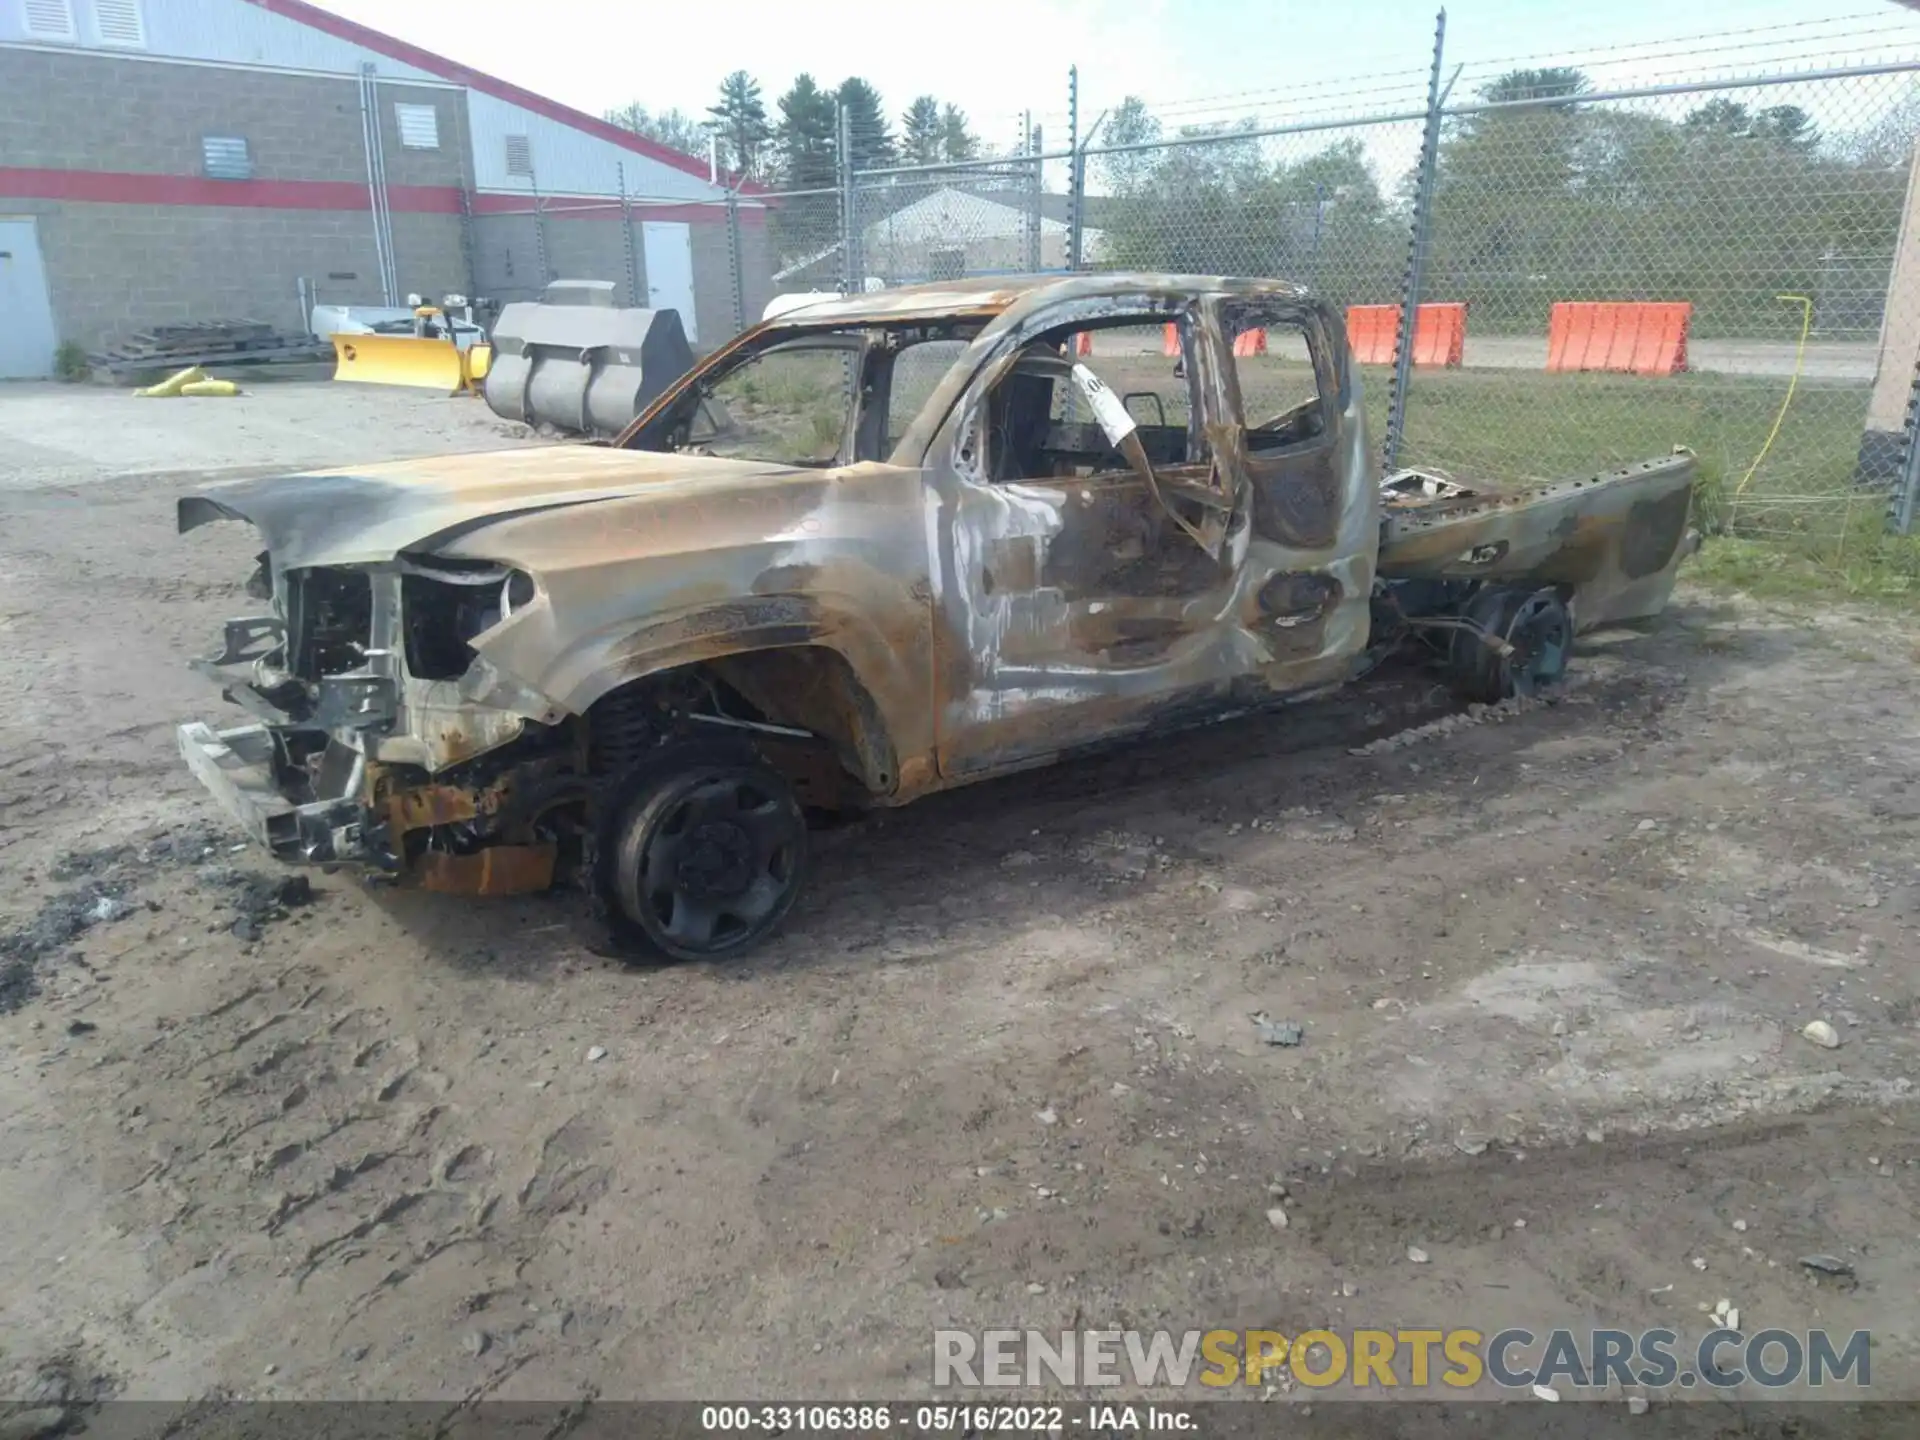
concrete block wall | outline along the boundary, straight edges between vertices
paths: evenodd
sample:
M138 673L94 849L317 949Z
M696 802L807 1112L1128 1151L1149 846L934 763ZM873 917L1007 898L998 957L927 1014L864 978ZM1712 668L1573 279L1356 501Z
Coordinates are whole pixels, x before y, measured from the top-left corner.
M462 218L458 215L395 211L391 216L391 234L395 255L395 266L400 302L411 292L435 301L451 292L470 295L476 293L462 240ZM324 303L379 303L377 270L362 272L360 281L372 283L372 298L365 300L338 299L326 272L301 271L315 282ZM371 237L371 216L359 216L358 221Z
M0 48L0 166L85 179L87 196L118 191L137 198L120 201L12 196L0 181L0 212L35 215L58 337L95 349L150 325L193 319L255 318L288 329L301 328L296 281L308 277L330 303L378 304L382 294L366 178L359 84L353 79L161 62L85 52L61 53ZM468 151L463 93L458 88L382 83L379 94L399 288L436 294L469 289L459 214L445 211L462 180ZM209 133L247 139L256 184L210 181L203 176L202 137ZM395 102L435 106L439 148L411 151L400 144ZM236 204L191 203L230 186ZM409 198L406 187L426 187L434 196Z
M618 302L629 303L625 288L626 264L622 225L617 207L601 218L603 212L594 211L582 216L545 219L545 236L552 277L612 281ZM644 257L637 226L632 238L636 281L644 305Z
M121 335L156 324L222 318L252 318L292 330L300 324L295 276L352 273L356 280L335 282L330 290L348 302L379 303L378 264L369 216L325 212L116 204L0 201L0 208L35 213L59 337L97 350Z
M748 217L744 211L741 232L742 272L741 278L743 319L746 326L757 324L768 303L779 289L773 278L774 254L764 216Z
M537 299L543 284L534 219L529 215L479 215L472 221L474 242L473 275L474 293L502 304L514 301ZM549 221L549 234L555 226Z
M701 319L698 348L703 352L716 348L737 333L730 275L729 236L724 207L714 206L712 220L701 219L690 223L690 242L695 305Z
M296 281L309 278L326 303L375 304L381 300L357 79L167 61L108 53L0 48L0 169L36 175L39 189L10 194L0 178L0 212L36 216L58 337L98 350L117 337L170 320L255 318L290 330L301 326ZM543 279L531 216L480 213L467 225L458 212L458 191L471 185L467 97L458 87L383 81L377 86L399 290L433 296L458 291L507 301L537 297ZM619 213L610 210L546 217L547 278L596 278L614 282L624 302L628 262ZM725 207L673 212L690 223L695 308L702 350L724 343L737 328ZM754 323L774 289L765 226L743 211L741 241L744 320ZM202 138L210 133L246 139L255 180L228 183L203 176ZM411 151L400 143L395 102L435 106L439 148ZM645 296L644 205L634 206L634 281Z
M133 59L78 51L70 53L0 48L0 136L7 166L194 177L202 175L202 137L212 133L246 138L257 180L367 181L358 85L353 79ZM389 185L460 185L465 173L467 146L462 91L452 88L384 83L378 87ZM394 103L433 104L439 113L439 149L407 150L400 145Z
M371 215L365 212L0 200L0 210L35 215L59 337L98 350L118 337L161 323L215 319L253 318L290 331L303 328L296 281L305 276L326 303L378 305L382 299ZM393 230L400 289L435 295L467 289L458 215L395 214Z

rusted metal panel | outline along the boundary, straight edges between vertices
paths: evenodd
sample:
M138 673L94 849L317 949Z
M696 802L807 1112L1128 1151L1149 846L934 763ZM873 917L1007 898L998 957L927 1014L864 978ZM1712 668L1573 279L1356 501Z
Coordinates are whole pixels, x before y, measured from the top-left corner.
M1579 629L1656 614L1668 600L1679 563L1691 550L1687 528L1696 463L1691 452L1684 452L1604 474L1575 477L1514 490L1476 489L1450 482L1389 481L1380 549L1380 572L1388 578L1528 582L1565 588Z
M472 820L480 814L480 797L470 790L446 785L429 785L395 793L391 800L391 822L396 833Z
M420 887L428 891L473 896L498 896L542 892L552 885L557 853L555 844L534 845L497 845L464 855L431 850L420 858L415 872Z

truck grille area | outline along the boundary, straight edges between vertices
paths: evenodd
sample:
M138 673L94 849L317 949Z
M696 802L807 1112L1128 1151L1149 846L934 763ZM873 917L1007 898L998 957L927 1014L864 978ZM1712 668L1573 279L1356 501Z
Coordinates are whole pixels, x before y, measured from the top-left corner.
M317 567L287 574L286 627L290 652L288 669L300 679L310 681L359 669L364 663L371 636L373 601L370 575L357 570Z

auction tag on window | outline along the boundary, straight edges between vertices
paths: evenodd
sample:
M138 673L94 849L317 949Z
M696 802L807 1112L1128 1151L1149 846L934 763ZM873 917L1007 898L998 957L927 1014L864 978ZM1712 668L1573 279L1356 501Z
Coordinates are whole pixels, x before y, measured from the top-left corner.
M1110 444L1117 448L1123 440L1137 429L1137 423L1123 403L1099 377L1083 364L1075 363L1072 368L1072 377L1093 410L1094 416Z

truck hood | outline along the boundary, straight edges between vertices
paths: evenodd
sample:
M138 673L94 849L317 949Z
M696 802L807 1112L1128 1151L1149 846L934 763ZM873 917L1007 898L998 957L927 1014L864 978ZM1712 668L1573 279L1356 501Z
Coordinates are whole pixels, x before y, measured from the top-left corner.
M403 551L426 552L499 519L657 492L663 495L713 491L785 476L816 476L817 471L765 462L575 445L560 445L442 456L230 482L178 499L176 520L181 534L217 519L244 519L259 530L277 569L380 563Z

